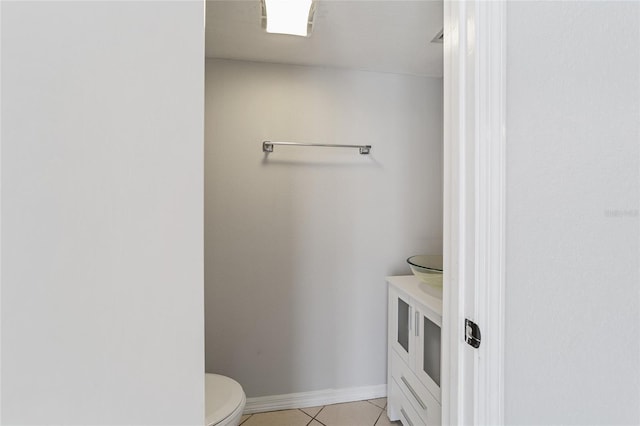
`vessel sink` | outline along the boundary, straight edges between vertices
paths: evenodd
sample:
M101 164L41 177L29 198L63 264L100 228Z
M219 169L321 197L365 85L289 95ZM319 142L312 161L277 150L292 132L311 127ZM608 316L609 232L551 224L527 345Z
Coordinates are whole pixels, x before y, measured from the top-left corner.
M406 259L414 275L423 282L434 287L442 287L443 279L443 257L440 255L416 255Z

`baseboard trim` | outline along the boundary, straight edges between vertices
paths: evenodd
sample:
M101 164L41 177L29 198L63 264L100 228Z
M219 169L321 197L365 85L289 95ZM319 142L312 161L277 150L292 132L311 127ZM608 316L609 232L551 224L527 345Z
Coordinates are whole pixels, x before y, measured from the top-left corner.
M311 407L370 399L382 398L387 396L387 388L386 384L379 385L338 389L329 389L316 391L248 398L245 405L244 414L251 414L261 412Z

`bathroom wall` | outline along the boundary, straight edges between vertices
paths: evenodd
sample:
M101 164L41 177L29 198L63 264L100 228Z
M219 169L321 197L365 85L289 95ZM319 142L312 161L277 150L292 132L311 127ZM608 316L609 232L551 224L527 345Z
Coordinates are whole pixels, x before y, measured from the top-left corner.
M507 101L507 191L505 424L565 425L640 424L640 227L638 210L640 206L640 2L508 2Z
M386 275L410 273L404 259L418 253L442 253L442 79L337 69L219 60L206 60L205 233L206 370L232 376L243 385L249 397L386 384ZM372 145L371 156L360 155L357 150L318 148L277 147L267 157L260 148L263 140Z
M204 414L203 224L203 203L204 3L197 1L140 2L46 2L1 2L2 75L1 184L1 424L6 425L202 425Z

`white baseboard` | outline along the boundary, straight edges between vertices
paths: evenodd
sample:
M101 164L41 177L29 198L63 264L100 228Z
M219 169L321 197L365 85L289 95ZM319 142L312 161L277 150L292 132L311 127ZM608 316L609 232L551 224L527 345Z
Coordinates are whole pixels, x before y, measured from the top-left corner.
M387 384L379 385L338 389L329 389L316 391L248 398L245 405L244 414L251 414L261 412L311 407L370 399L382 398L387 396Z

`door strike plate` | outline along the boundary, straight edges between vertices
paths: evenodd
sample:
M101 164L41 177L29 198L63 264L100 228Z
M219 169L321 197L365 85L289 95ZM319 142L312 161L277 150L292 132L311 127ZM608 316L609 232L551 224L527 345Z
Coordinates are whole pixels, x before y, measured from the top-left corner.
M481 334L479 326L475 323L469 319L465 319L465 341L471 346L475 348L479 348L481 341Z

